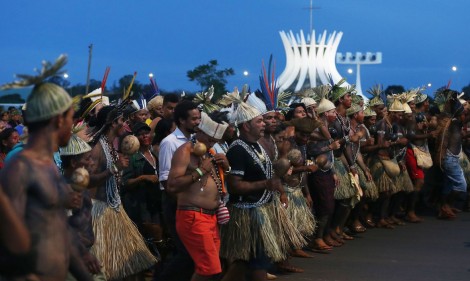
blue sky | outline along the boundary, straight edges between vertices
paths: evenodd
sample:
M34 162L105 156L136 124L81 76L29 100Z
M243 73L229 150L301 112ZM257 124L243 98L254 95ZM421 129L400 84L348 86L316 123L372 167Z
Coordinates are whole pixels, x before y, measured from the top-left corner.
M160 87L167 90L183 89L195 91L200 89L194 82L189 82L186 76L187 71L216 58L222 68L232 67L237 74L228 79L228 89L248 83L253 90L259 87L258 76L261 70L261 60L267 61L272 53L277 65L276 75L280 75L285 65L285 55L279 34L281 30L297 32L309 30L309 0L173 0L169 1L149 0L61 0L38 1L14 0L1 3L0 32L3 38L0 47L0 84L12 81L14 73L32 73L33 67L39 67L42 59L52 60L62 53L69 54L69 62L66 68L72 84L86 82L88 54L88 44L93 43L91 78L101 80L107 65L111 67L108 83L112 83L124 75L138 71L137 81L148 83L148 73L153 72ZM378 82L384 85L402 85L406 88L432 84L428 94L452 78L452 87L459 90L470 83L469 24L470 0L397 0L393 1L377 0L314 0L313 5L321 8L313 11L314 29L318 32L326 30L330 33L336 30L344 33L338 52L383 52L383 63L379 65L365 66L361 69L363 91ZM338 65L339 72L351 83L355 83L355 76L347 73L347 66ZM250 72L249 76L243 76L244 69ZM459 69L455 72L451 70L453 64Z

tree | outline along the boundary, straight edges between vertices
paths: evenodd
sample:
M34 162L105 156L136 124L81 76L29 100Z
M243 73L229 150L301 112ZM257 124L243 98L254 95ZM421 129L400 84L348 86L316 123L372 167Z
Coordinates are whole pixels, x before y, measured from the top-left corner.
M8 94L0 97L0 103L9 103L13 104L18 103L18 104L25 103L25 101L21 96L19 93L14 93L12 94Z
M462 89L462 92L466 93L464 95L464 99L468 100L469 98L470 100L470 84L466 86Z
M396 94L400 94L404 92L405 92L405 90L403 86L399 85L390 85L384 91L387 96L389 95Z
M228 68L221 70L217 70L218 64L217 60L210 60L208 64L202 64L187 72L187 76L190 81L195 81L201 87L201 91L208 91L209 87L214 86L214 98L216 99L227 93L227 91L225 87L227 83L226 77L236 74L232 68Z

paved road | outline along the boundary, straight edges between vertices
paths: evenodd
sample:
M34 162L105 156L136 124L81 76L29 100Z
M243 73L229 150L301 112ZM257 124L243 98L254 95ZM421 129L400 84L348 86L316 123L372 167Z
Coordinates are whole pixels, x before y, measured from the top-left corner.
M393 230L381 229L370 229L345 245L339 248L335 248L331 254L314 254L314 258L310 259L293 258L291 264L304 268L306 272L286 275L278 275L278 280L306 280L329 281L372 280L386 281L390 280L411 281L447 281L470 280L470 213L461 213L455 221L438 220L431 216L424 216L425 222L418 224L408 224L404 226L400 226Z

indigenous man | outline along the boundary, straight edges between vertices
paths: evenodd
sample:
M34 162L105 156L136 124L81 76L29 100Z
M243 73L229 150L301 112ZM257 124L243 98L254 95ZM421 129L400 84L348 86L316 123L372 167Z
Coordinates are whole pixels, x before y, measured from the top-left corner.
M185 143L177 149L173 157L172 164L167 183L167 191L177 194L176 229L179 236L195 263L195 272L192 277L192 281L201 280L209 280L222 271L219 257L220 241L217 224L216 212L221 202L223 191L223 177L220 173L219 166L225 171L229 171L229 164L223 153L213 154L207 151L201 156L196 146L205 145L206 148L210 148L221 139L228 125L214 122L206 113L202 112L199 129L189 142Z
M92 201L90 191L86 189L82 191L73 189L80 193L82 198L80 208L72 209L68 221L73 232L74 238L78 240L79 250L81 256L90 273L95 275L93 276L95 280L102 280L105 278L101 270L101 266L98 260L90 252L90 247L94 244L95 238L93 232L91 210L92 212ZM63 170L64 176L69 183L73 185L73 173L79 168L85 168L90 173L94 172L95 168L94 162L91 156L91 152L92 148L83 140L74 133L70 139L67 146L60 148L61 166ZM66 280L76 280L69 276ZM88 186L82 186L84 189Z
M91 276L84 265L75 246L71 246L77 241L71 241L67 226L65 208L72 207L71 203L77 206L77 197L71 198L73 192L60 174L53 160L53 154L58 146L65 146L70 138L74 111L72 105L72 99L64 89L54 84L41 82L49 75L54 75L66 62L66 56L61 56L54 65L44 64L41 74L37 77L7 85L1 88L14 88L35 85L27 100L27 109L25 113L25 121L29 128L29 140L22 151L16 154L5 166L0 177L0 183L14 208L30 232L32 240L32 251L36 256L31 267L21 272L21 276L14 280L26 280L30 278L51 281L64 281L69 270L78 280L91 280Z
M232 170L227 180L230 197L228 206L231 218L229 222L221 227L221 257L226 259L231 263L225 278L229 280L245 280L246 270L249 266L251 273L251 281L266 280L266 271L271 261L277 262L285 260L290 246L297 247L302 247L305 242L287 218L284 210L279 205L279 200L273 198L273 190L282 190L280 178L273 176L272 163L265 150L259 145L258 141L263 135L266 126L260 111L239 100L236 103L236 109L232 116L232 122L237 124L240 132L240 138L232 143L227 154L228 159ZM286 199L281 197L281 201L287 204Z
M337 176L340 178L339 183L335 190L335 197L336 201L335 208L335 212L332 224L332 236L339 236L339 242L343 239L352 240L353 238L345 233L343 229L352 208L357 201L356 188L352 186L350 177L358 174L356 165L352 150L352 142L359 142L358 138L354 139L349 136L351 128L350 125L350 120L346 115L347 109L351 107L352 103L351 93L355 90L352 88L340 87L344 80L341 80L331 88L331 100L336 107L336 120L330 125L337 133L336 139L344 143L340 148L334 151L335 160L334 165Z
M313 251L321 253L329 253L333 246L341 246L340 242L336 241L330 234L330 228L335 206L334 192L337 181L337 178L333 169L334 158L333 151L340 148L339 142L330 138L330 134L323 136L321 132L321 127L316 131L322 136L322 140L308 142L307 151L308 158L313 160L320 167L314 172L308 174L308 185L313 202L313 209L317 218L317 228L311 248ZM329 127L336 119L335 105L323 96L316 109L320 120L324 126ZM315 160L323 158L323 162Z
M452 208L455 200L461 193L466 192L467 186L462 168L459 162L459 155L462 150L462 123L459 117L463 113L464 108L458 99L458 92L448 89L440 89L436 94L436 103L440 104L442 109L442 113L439 117L437 141L437 148L435 157L436 163L443 171L444 183L441 192L441 199L438 217L442 219L452 219L457 216Z
M90 175L90 186L96 188L95 200L92 211L93 228L96 239L92 252L103 265L103 270L107 279L119 279L138 274L154 265L156 261L148 249L142 237L135 226L122 207L120 193L122 171L129 165L127 156L119 155L112 143L125 132L123 126L124 122L120 107L108 106L100 110L97 117L98 122L95 128L96 132L92 137L92 143L96 143L92 151L92 157L96 162L97 168L96 173Z
M422 221L422 218L418 217L415 212L416 203L417 203L420 191L424 184L425 173L423 167L419 166L416 158L424 156L428 158L429 168L432 164L432 160L428 146L428 139L436 137L436 131L429 131L427 119L422 111L424 108L422 98L423 98L423 94L415 96L409 96L407 102L410 108L414 111L411 119L406 122L405 126L407 133L406 137L410 140L409 146L406 153L406 164L409 175L414 185L414 190L407 195L406 206L406 221L413 223L418 223ZM419 104L415 102L419 100Z

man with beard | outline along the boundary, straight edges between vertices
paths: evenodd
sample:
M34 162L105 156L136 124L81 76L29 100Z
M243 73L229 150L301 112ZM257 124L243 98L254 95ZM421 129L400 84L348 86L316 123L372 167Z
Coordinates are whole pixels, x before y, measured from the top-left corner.
M154 265L156 261L148 249L143 239L135 225L127 215L121 203L120 190L123 170L129 165L128 156L119 155L113 145L116 138L120 137L125 133L123 116L119 107L107 106L100 110L97 117L97 125L92 136L92 144L95 144L92 151L92 157L96 162L96 173L90 175L90 188L96 188L95 199L92 210L93 229L95 234L96 240L92 248L92 252L103 265L105 275L107 280L119 279L138 274Z
M183 101L174 107L174 119L177 127L175 131L166 137L160 144L159 159L159 179L161 189L165 191L174 152L182 145L190 140L191 135L195 133L201 120L201 114L196 104L190 101ZM163 214L166 226L176 246L176 252L172 259L166 264L160 273L158 280L189 280L194 272L194 264L190 256L178 235L176 229L176 214L177 204L175 196L164 191L162 198L162 202ZM174 103L170 102L166 104L166 106L164 101L164 111Z
M195 264L195 271L191 280L195 281L202 280L210 280L222 272L219 255L220 241L216 213L224 195L223 178L223 171L228 171L230 167L224 153L211 153L212 146L221 139L228 125L215 123L206 113L202 112L198 130L190 141L180 146L174 154L172 164L167 183L167 191L177 196L176 227L179 236L193 260ZM196 150L196 145L205 144L206 150L202 156Z
M52 76L66 64L66 57L61 55L54 65L44 64L40 76L36 77L27 76L25 80L2 86L1 88L15 88L35 85L27 100L27 109L25 113L25 120L29 130L29 139L23 150L16 154L5 166L0 177L0 183L13 208L29 231L31 236L31 256L13 262L8 270L15 275L14 280L36 280L61 281L65 279L69 270L78 280L92 280L79 255L76 247L71 239L67 224L65 209L72 207L71 203L77 203L77 197L72 197L73 192L60 173L53 159L53 155L58 146L65 146L70 138L74 112L72 99L64 89L54 84L42 82L50 75Z
M287 207L286 198L281 195L281 200L274 198L274 190L282 192L282 186L279 178L273 174L272 161L258 141L263 136L265 125L260 111L237 99L236 109L232 115L231 121L237 124L241 137L232 143L227 154L227 157L232 168L227 180L230 197L228 207L230 214L230 221L221 227L221 247L220 256L226 259L231 263L225 276L225 280L245 280L246 270L250 269L251 281L266 280L267 270L271 262L279 262L285 260L290 246L297 247L302 247L305 242L288 219L287 215L281 206L281 202Z

